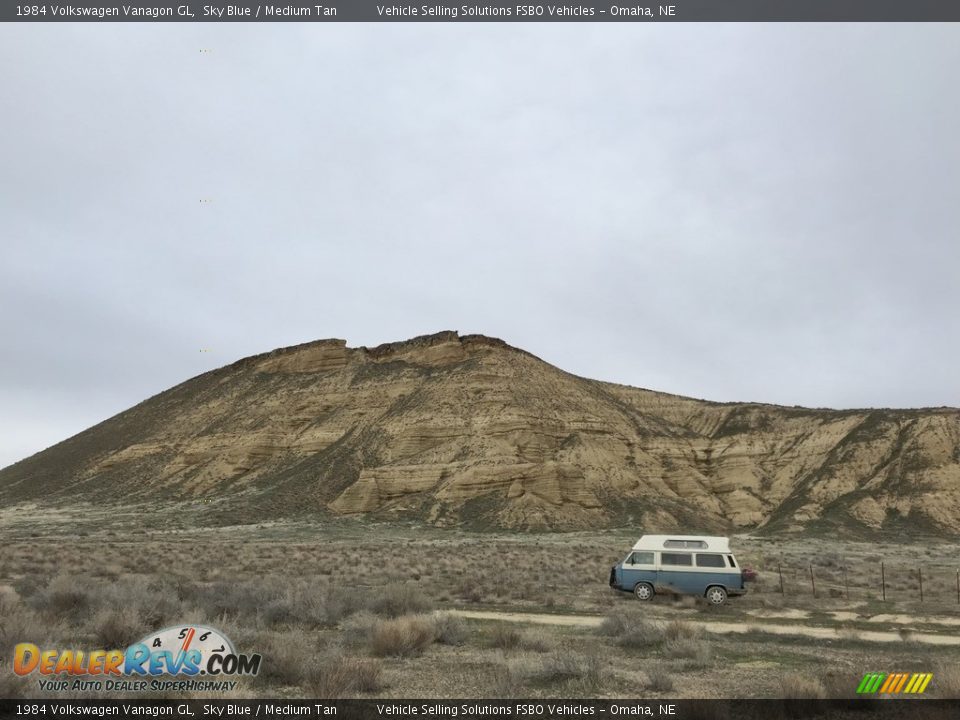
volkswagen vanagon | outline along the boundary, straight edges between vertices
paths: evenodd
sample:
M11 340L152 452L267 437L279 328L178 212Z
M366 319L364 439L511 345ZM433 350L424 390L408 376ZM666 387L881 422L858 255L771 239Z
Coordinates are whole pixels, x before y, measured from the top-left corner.
M632 593L641 601L650 601L657 593L684 594L705 597L711 604L722 605L729 596L746 594L745 578L734 556L730 551L728 537L669 535L644 535L637 542L629 554L611 569L609 583L614 589Z

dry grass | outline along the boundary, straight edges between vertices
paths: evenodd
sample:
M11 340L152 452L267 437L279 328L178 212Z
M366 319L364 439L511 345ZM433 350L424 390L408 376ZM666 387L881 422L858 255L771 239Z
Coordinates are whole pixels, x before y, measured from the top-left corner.
M408 616L381 621L372 627L370 639L370 649L373 655L380 657L391 656L401 657L417 655L423 652L436 639L436 627L432 618L425 616Z
M113 649L119 649L126 648L143 636L145 624L135 608L121 607L100 610L94 617L92 621L92 629L97 647Z
M668 623L664 629L664 637L667 641L686 640L690 640L704 637L704 632L702 628L680 620L673 620Z
M433 609L433 603L424 593L421 589L411 584L393 584L384 588L372 605L371 609L378 615L394 618L406 615L425 613Z
M298 686L303 682L306 672L315 656L315 649L301 633L291 632L266 631L259 634L256 646L264 657L259 677L273 684L283 686Z
M692 623L701 607L732 622L776 622L744 614L750 609L848 609L866 578L851 573L851 603L829 596L832 579L817 568L818 600L803 597L805 575L785 573L786 596L773 591L777 578L720 608L707 607L701 598L660 596L647 604L605 586L609 566L633 540L619 534L479 535L365 524L283 525L222 530L206 528L205 542L216 563L193 552L194 533L142 528L143 515L136 516L135 535L122 529L113 535L95 527L66 546L60 542L72 525L55 537L49 529L28 528L20 535L3 528L0 586L13 586L21 596L0 607L0 660L11 657L13 642L29 641L54 647L91 647L95 643L123 645L131 632L138 639L160 623L201 622L225 631L241 651L264 654L261 675L243 691L267 697L297 697L317 693L347 697L361 694L477 697L489 694L527 697L636 696L638 689L607 681L608 677L629 677L648 682L637 670L663 664L662 678L651 675L652 693L778 696L781 692L779 667L820 679L830 697L838 693L821 672L824 662L843 669L836 682L840 691L851 683L851 668L947 665L935 673L928 695L958 694L948 666L960 662L958 647L931 648L919 642L874 644L864 659L864 641L855 637L867 620L850 620L838 643L760 634L734 637L736 653L718 640L713 647L721 663ZM426 632L387 627L433 609L446 610L481 599L489 610L546 612L552 599L558 614L609 614L599 631L570 626L523 629L514 624L463 620L442 614L425 619ZM892 601L859 606L858 614L903 613L924 622L924 615L960 616L955 603L935 605L938 585L923 570L927 603ZM784 567L817 549L811 542L745 540L740 562L762 567L749 554L783 560ZM866 549L884 558L907 557L910 547L862 545L846 550L842 559L853 568ZM329 648L338 646L343 665L363 656L378 669L356 670L349 679L327 664ZM396 550L387 570L376 566L376 551L386 538ZM732 677L730 660L735 656L767 669ZM818 623L833 623L825 614L813 618ZM939 631L925 622L921 632ZM951 556L946 547L934 560ZM128 607L131 614L110 612Z
M794 673L790 673L780 679L781 697L787 699L823 699L827 698L827 692L821 680L812 676Z
M931 681L931 686L932 694L940 698L960 698L960 666L953 664L949 665L940 665L933 672L933 677Z
M645 620L637 620L627 626L617 639L617 644L622 647L640 650L646 650L660 645L665 639L664 627L660 624Z
M4 667L0 666L0 698L7 700L12 700L26 698L33 695L29 691L33 690L34 685L34 681L19 677Z
M12 657L15 645L22 642L34 642L41 643L51 638L56 638L64 635L64 626L58 621L53 621L39 616L37 612L15 600L4 596L0 596L0 658L6 660Z
M359 693L374 693L382 689L382 665L379 660L350 658L336 656L325 660L306 671L302 686L306 696L311 698L332 699L354 696Z
M647 678L646 689L656 692L665 693L674 690L674 679L667 671L661 668L655 668L647 671Z
M606 674L602 660L598 655L591 653L587 654L570 652L569 650L563 650L549 655L542 660L541 668L535 674L536 680L549 684L555 684L559 683L574 684L585 693L596 692L603 684Z
M664 651L667 657L682 660L684 669L691 670L700 670L711 666L713 662L713 654L711 646L702 639L688 638L679 638L665 642Z
M436 642L444 645L459 646L464 644L468 636L468 629L466 624L461 618L447 614L440 614L435 619L435 638Z
M521 648L523 636L521 631L511 624L504 624L495 625L490 637L490 645L495 648L506 650L512 650Z
M636 621L634 617L622 611L618 611L607 615L601 623L599 631L601 635L614 638L623 636L627 631Z

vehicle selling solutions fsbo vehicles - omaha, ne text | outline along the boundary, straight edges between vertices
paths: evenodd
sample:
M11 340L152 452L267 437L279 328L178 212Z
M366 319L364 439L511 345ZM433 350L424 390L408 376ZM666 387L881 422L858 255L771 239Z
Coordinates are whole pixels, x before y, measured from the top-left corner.
M644 535L637 542L627 557L611 568L609 585L618 590L634 593L639 600L649 601L658 593L684 594L705 597L711 604L722 605L729 596L746 594L745 577L729 547L729 540L725 537L669 535Z

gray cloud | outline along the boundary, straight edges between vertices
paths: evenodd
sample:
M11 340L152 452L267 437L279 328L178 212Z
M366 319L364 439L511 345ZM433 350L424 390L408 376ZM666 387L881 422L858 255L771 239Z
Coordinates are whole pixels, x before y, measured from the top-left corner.
M24 25L0 27L0 124L0 466L30 454L192 375L252 353L321 337L346 337L351 345L380 343L447 328L496 335L577 374L706 398L842 407L960 405L956 376L960 192L960 101L951 69L960 66L960 31L953 25L411 25L145 26Z

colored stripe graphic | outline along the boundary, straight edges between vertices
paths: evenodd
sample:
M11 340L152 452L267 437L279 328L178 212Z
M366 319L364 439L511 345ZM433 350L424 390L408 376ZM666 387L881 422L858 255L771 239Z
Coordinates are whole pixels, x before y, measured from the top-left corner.
M895 680L898 676L894 673L887 676L886 680L881 687L879 691L880 694L888 693L890 688L893 684Z
M884 694L920 694L924 692L932 679L932 673L868 673L863 676L856 690L857 694L873 694L877 693Z
M857 694L871 694L876 692L879 687L880 682L887 676L883 673L866 673L857 689Z

